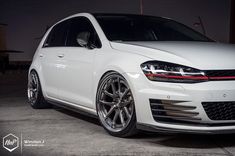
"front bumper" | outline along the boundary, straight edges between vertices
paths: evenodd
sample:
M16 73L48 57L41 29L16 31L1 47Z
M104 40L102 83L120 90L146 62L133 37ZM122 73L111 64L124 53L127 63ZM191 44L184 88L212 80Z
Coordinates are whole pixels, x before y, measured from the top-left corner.
M139 129L146 129L158 131L182 132L199 133L235 133L235 120L211 120L202 105L202 102L228 102L235 101L235 81L215 81L192 84L180 84L174 83L154 82L147 79L144 74L139 74L127 73L123 75L125 76L132 90L135 101L135 106L138 125ZM168 121L159 121L154 118L150 104L150 99L164 100L173 101L184 101L180 105L195 107L193 111L198 113L195 117L201 119L195 121L189 122L181 119L179 123L178 120Z

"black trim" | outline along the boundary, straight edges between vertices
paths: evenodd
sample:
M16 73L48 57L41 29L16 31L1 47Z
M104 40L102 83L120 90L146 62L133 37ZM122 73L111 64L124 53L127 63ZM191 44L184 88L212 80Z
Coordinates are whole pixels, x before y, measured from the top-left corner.
M191 130L181 129L165 128L157 126L155 126L147 124L137 123L137 129L140 129L141 130L155 132L166 133L170 134L168 133L180 133L197 134L233 134L235 133L235 129L227 130Z

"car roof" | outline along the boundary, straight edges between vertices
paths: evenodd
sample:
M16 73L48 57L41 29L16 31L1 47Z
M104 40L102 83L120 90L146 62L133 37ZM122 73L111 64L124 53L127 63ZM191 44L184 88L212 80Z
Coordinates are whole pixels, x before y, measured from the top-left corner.
M95 17L100 17L98 16L102 17L100 16L104 17L113 16L115 17L116 15L116 17L120 16L135 17L151 17L163 19L169 19L171 18L157 16L149 15L135 14L120 13L89 13Z

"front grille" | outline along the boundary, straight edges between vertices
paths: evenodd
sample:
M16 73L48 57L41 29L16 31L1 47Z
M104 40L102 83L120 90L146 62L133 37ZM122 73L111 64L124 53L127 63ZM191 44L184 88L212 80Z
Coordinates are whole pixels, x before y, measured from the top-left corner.
M203 102L202 104L208 117L212 120L235 120L235 102Z
M195 111L196 107L192 106L190 106L182 105L183 102L182 101L178 101L162 100L150 99L150 104L153 117L155 121L172 122L180 122L184 121L189 122L194 122L200 120L202 120L201 119L197 117L199 113Z
M222 77L231 76L235 76L235 70L207 70L203 72L207 73L206 74L206 76L211 77Z

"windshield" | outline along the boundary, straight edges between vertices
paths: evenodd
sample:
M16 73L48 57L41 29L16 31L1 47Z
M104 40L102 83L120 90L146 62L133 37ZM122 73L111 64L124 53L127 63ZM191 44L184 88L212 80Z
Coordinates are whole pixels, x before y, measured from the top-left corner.
M196 41L211 42L211 40L203 35L184 25L169 19L162 18L158 17L147 16L133 15L94 15L103 30L107 38L111 41Z

